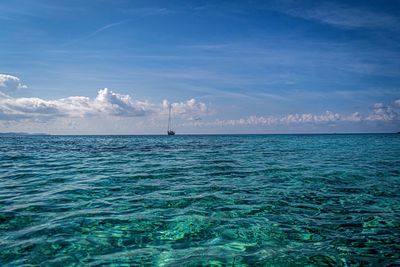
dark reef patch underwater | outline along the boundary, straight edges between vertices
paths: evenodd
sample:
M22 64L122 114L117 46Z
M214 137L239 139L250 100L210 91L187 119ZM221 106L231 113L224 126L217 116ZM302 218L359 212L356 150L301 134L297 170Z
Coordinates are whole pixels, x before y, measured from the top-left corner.
M396 134L356 135L275 135L199 136L0 136L0 266L83 266L113 265L118 266L400 266L400 136Z

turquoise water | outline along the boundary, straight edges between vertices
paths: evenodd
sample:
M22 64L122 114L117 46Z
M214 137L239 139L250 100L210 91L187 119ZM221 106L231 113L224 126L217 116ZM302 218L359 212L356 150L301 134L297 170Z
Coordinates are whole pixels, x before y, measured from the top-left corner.
M0 137L0 266L34 266L98 266L103 265L128 266L383 266L400 264L400 135L271 135L225 136L40 136Z

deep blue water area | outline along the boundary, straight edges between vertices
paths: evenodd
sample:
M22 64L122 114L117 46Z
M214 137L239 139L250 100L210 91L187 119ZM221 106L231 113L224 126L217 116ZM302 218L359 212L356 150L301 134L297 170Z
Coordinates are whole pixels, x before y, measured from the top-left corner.
M0 136L0 266L266 266L400 266L400 135L396 134L336 135L236 135L170 136Z

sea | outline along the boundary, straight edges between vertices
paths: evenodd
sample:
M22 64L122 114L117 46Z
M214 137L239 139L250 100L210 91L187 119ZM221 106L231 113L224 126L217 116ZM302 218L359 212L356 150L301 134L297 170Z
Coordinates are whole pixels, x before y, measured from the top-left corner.
M400 266L400 134L316 134L312 135L201 135L143 136L0 136L0 266Z

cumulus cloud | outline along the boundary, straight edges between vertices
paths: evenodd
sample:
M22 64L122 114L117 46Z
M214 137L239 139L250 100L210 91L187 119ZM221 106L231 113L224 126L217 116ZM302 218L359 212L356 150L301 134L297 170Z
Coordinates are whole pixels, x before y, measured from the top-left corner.
M191 99L186 101L182 102L169 103L167 100L163 100L162 106L163 106L164 111L168 110L169 106L173 107L172 108L172 113L174 114L190 116L194 116L198 115L211 113L211 111L207 106L205 103L199 102L195 99Z
M59 117L79 117L98 116L135 117L154 115L164 115L165 105L169 105L168 101L165 101L161 104L154 104L147 101L141 101L133 99L128 95L119 94L105 88L98 91L97 96L93 99L88 97L80 96L74 96L53 100L45 100L38 98L18 98L6 97L0 98L0 120L19 120L24 119L45 120L53 119ZM184 116L188 115L193 116L205 113L208 109L205 103L197 102L194 98L185 102L173 103L171 104L175 113Z
M18 78L18 77L6 74L0 74L0 88L10 90L20 89L24 89L28 87L20 82L22 81Z
M393 106L396 108L400 108L400 99L399 99L395 101L394 100Z
M373 105L372 112L367 118L366 116L366 120L371 121L384 121L382 122L400 120L400 106L399 104L400 100L396 100L392 105L388 106L387 106L382 103L377 103Z
M94 101L94 105L99 111L107 113L112 115L119 116L128 116L126 117L135 116L143 116L149 113L153 112L154 106L145 100L145 102L134 100L128 95L123 95L115 93L105 88L106 89L99 90L98 94Z

